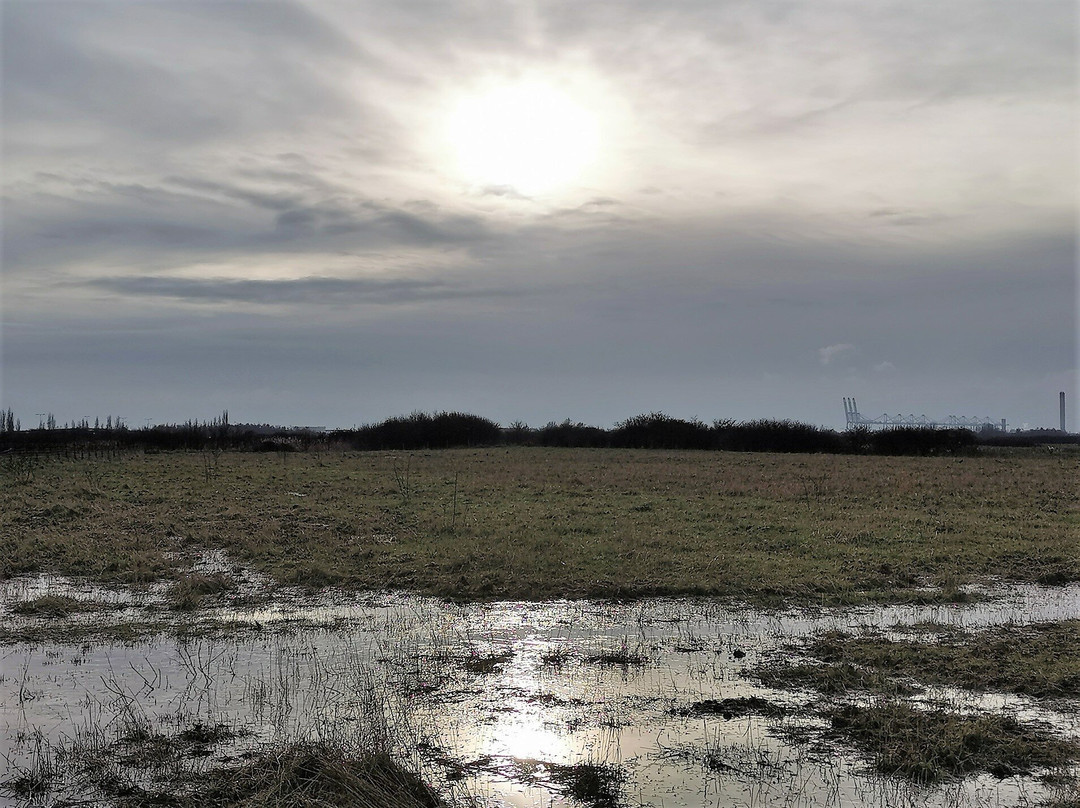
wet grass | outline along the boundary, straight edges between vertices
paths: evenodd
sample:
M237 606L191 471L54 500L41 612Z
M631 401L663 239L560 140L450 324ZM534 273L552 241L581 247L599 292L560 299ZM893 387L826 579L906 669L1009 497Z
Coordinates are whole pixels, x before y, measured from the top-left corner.
M1065 582L1080 579L1075 481L1080 456L1028 454L970 458L901 458L608 450L516 448L411 453L408 496L403 495L394 472L407 459L397 453L223 454L211 466L198 454L135 455L109 461L48 461L25 484L0 486L0 577L38 571L78 575L105 582L137 583L178 577L191 551L216 548L284 583L371 589L405 589L459 599L714 595L744 597L758 602L847 603L963 597L959 586L996 576L1017 581Z
M650 657L639 648L631 648L624 644L621 648L602 651L598 653L586 655L583 660L588 663L609 666L638 667L646 665L650 662Z
M811 641L804 650L821 663L775 664L760 668L755 674L769 686L805 686L831 695L857 689L902 695L910 678L926 684L953 686L975 691L1009 692L1039 698L1080 697L1080 619L1023 626L1002 626L975 632L955 630L933 632L933 636L923 640L892 640L876 635L855 635L833 631Z
M264 754L237 769L220 769L212 773L206 786L181 804L185 806L252 806L314 808L318 806L356 806L360 808L438 808L444 804L435 791L418 777L384 753L370 753L357 756L334 746L318 743L305 743L291 746L278 752Z
M849 662L839 662L828 664L805 662L801 663L767 663L755 669L751 674L765 686L777 689L798 689L813 690L828 696L844 696L857 693L870 693L900 696L912 695L920 690L917 686L877 671L863 669Z
M616 808L620 803L620 796L624 777L620 769L611 765L592 763L583 763L572 765L549 764L551 781L558 785L565 796L589 808Z
M760 697L737 697L721 699L707 699L695 702L685 707L674 711L676 715L693 716L717 716L727 720L749 716L759 716L777 718L784 716L787 711L781 706Z
M236 582L224 574L218 573L207 574L201 573L190 573L181 575L170 587L168 594L168 601L171 608L182 611L192 611L200 607L207 599L235 590L237 586Z
M1062 768L1080 759L1080 746L1075 742L1062 740L1022 724L1012 717L996 715L966 716L943 711L924 711L895 701L869 706L845 705L832 708L826 714L831 723L833 736L853 744L867 755L880 773L904 777L923 783L933 783L985 771L1000 778Z
M297 740L252 746L249 730L226 723L185 719L150 719L134 701L127 701L123 710L107 722L86 728L52 743L39 734L23 741L37 744L27 764L12 769L0 783L0 794L30 806L63 805L106 805L118 808L294 808L317 808L348 805L363 808L437 808L446 804L435 790L384 750L386 727L372 735L345 736L329 727L323 729L338 740Z
M67 763L78 769L77 782L65 784L65 796L58 804L105 804L127 808L256 808L317 808L346 805L361 808L438 808L445 804L430 786L385 753L372 752L357 754L327 743L301 742L251 755L238 765L218 764L192 778L183 774L180 759L206 753L205 746L226 737L216 730L213 739L203 741L157 735L122 740L112 759L103 758L101 752ZM40 770L20 773L0 784L0 791L31 805L48 805L61 772ZM127 770L152 768L161 773L157 778L128 776Z
M485 675L498 672L508 662L514 657L513 652L507 652L484 655L474 651L462 661L462 667L468 672L479 675Z
M164 635L183 640L214 637L236 637L243 633L261 631L260 626L229 621L189 619L187 612L177 612L181 619L168 618L149 609L145 617L122 620L118 622L98 621L77 623L58 619L22 625L0 624L0 646L19 644L34 646L50 643L71 645L88 643L106 645L134 645Z
M553 791L586 808L617 808L623 804L622 794L626 777L620 766L589 761L571 764L561 764L533 758L523 758L507 756L484 756L476 760L465 763L440 755L442 766L447 767L453 780L461 779L470 773L484 772L525 784L550 786Z
M66 618L79 613L94 613L108 610L116 606L98 601L79 599L62 595L53 595L49 594L17 603L12 608L13 613L22 616L30 616L52 618Z

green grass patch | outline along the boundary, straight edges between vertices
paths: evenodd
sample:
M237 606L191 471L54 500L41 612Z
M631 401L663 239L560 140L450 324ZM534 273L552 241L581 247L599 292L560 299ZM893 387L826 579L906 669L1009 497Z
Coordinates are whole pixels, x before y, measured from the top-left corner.
M183 574L179 559L192 550L217 549L283 583L363 589L401 589L460 600L681 595L733 596L761 603L841 603L959 599L962 585L994 578L1059 584L1080 579L1079 512L1073 482L1080 471L1080 456L1021 453L993 457L909 458L517 447L427 452L221 454L211 468L200 454L164 453L91 461L43 460L24 484L0 487L0 577L47 571L124 584L175 579ZM87 464L93 464L93 486L87 484ZM409 469L405 495L401 469Z

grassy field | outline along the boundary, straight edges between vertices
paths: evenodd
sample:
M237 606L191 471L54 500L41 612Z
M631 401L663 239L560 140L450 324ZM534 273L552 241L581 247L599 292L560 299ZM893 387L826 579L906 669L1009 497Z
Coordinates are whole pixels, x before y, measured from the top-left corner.
M106 581L138 582L177 577L189 552L214 547L286 584L405 589L458 599L596 597L698 594L745 597L758 602L840 603L958 596L957 586L991 578L1059 584L1080 579L1080 455L1037 452L967 458L912 458L524 448L401 453L135 454L111 460L50 460L0 477L0 577L45 570Z

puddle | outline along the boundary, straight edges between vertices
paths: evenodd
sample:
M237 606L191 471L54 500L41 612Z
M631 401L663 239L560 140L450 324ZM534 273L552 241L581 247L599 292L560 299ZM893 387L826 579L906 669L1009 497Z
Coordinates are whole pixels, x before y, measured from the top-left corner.
M174 721L183 716L210 726L226 723L247 730L239 745L328 737L369 721L376 703L404 755L445 791L475 795L482 805L527 807L556 805L753 806L982 806L1036 803L1047 793L1035 778L979 776L928 789L877 775L855 753L812 741L821 720L803 710L813 694L766 689L745 674L798 639L831 629L896 631L929 622L962 628L1080 618L1080 588L1002 587L988 600L961 605L872 607L766 612L709 601L657 599L625 604L574 601L459 605L406 595L276 592L272 605L212 608L170 618L180 622L219 621L241 628L235 635L180 639L168 634L132 644L19 644L0 648L0 755L13 766L26 766L36 736L60 743L136 708L150 720ZM11 604L47 594L106 602L121 610L144 606L158 595L85 587L54 579L32 578L3 582L4 619L29 624L40 618L12 615ZM959 710L994 709L1047 723L1062 737L1080 737L1076 714L1014 696L980 696L937 687L919 698L945 701ZM229 569L223 558L200 568L213 573ZM92 615L95 620L117 619L120 611Z

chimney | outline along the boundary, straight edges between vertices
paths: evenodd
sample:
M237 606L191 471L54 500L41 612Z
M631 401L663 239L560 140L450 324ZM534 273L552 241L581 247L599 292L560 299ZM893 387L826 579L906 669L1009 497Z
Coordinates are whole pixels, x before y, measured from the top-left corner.
M1066 395L1064 391L1060 391L1059 396L1060 422L1060 429L1063 433L1067 431L1066 428Z

